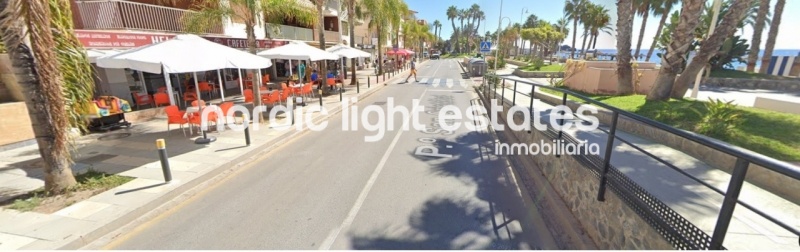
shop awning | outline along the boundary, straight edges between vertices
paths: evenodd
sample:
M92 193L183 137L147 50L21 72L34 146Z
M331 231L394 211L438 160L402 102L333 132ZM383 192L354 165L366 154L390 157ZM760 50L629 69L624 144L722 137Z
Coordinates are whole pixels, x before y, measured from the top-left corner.
M272 64L270 60L265 58L209 41L196 35L184 34L166 41L137 48L111 55L102 56L97 59L97 65L106 68L126 68L153 73L162 73L162 66L166 73L179 73L207 71L230 68L249 69L261 69L270 67Z

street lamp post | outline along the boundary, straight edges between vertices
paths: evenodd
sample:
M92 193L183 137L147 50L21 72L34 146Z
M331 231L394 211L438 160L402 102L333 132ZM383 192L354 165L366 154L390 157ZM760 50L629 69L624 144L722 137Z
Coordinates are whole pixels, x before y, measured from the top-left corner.
M502 20L504 19L508 19L510 26L511 21L510 18L506 17L501 17L496 37L496 55L494 61L494 65L495 73L497 70L497 63L499 60L499 55L500 47L499 49L500 41L500 37L501 31L500 27L502 26Z
M500 6L498 20L498 25L496 39L497 46L496 55L494 61L494 67L495 73L497 70L497 65L499 53L499 39L501 26L503 17L502 16L502 10L503 0L500 1Z
M707 34L706 33L706 38L709 38L714 32L718 18L718 15L720 11L721 5L721 0L714 0L713 7L712 21ZM699 89L700 83L704 70L705 69L701 69L701 71L697 74L692 92L691 97L697 100Z
M518 58L521 53L522 47L523 42L521 38L521 32L523 21L524 14L526 14L528 13L528 9L527 8L523 8L521 11L521 16L520 21L519 32L518 34L520 42L520 45L518 49L517 56Z

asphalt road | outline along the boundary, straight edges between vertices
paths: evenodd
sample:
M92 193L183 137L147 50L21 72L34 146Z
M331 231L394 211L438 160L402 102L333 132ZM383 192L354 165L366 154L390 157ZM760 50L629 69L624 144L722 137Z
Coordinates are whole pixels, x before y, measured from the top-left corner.
M175 208L111 242L106 248L115 249L557 249L555 242L532 206L524 206L518 187L504 159L490 153L494 139L485 131L472 131L462 127L452 133L433 129L434 114L421 113L420 121L429 127L426 133L416 129L398 130L404 123L399 114L395 114L394 129L375 142L365 142L364 137L376 134L359 125L358 130L342 131L342 114L331 117L324 131L307 133L263 157L257 162L188 200ZM412 99L419 99L430 113L434 106L454 105L464 112L475 97L471 89L461 85L471 85L470 79L462 79L460 68L455 60L435 60L419 65L418 79L427 83L393 83L358 103L359 111L368 105L379 106L385 110L393 100L394 105L411 109ZM377 113L371 113L369 123L377 122Z

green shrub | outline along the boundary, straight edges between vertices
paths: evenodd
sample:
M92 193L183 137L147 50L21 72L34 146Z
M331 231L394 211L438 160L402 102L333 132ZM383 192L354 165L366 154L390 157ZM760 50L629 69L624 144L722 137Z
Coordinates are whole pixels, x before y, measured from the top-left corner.
M691 108L701 119L695 127L695 132L726 141L735 135L735 129L741 124L741 113L731 101L725 102L718 99L714 100L709 99L709 102L705 103L705 114L695 108Z
M539 71L544 65L544 60L538 57L536 57L532 62L534 72L535 71Z

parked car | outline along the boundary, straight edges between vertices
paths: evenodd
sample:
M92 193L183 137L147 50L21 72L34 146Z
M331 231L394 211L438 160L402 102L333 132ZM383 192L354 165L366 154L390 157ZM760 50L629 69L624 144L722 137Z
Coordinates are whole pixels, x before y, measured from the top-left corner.
M436 54L431 55L431 57L429 58L434 59L440 59L440 55L438 53Z

